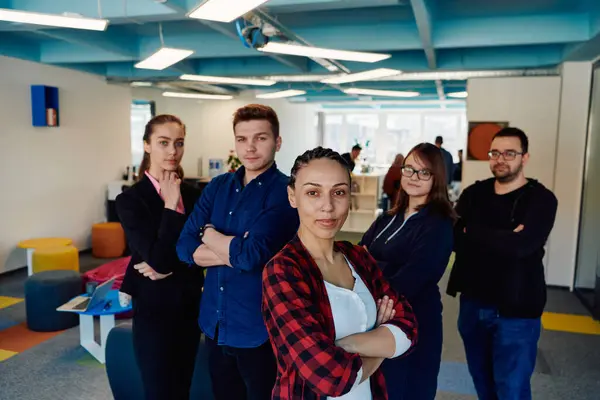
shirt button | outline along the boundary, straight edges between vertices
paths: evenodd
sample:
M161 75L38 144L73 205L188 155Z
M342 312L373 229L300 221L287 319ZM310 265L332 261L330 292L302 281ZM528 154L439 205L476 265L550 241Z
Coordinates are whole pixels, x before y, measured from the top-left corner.
M233 211L231 211L230 210L229 215L232 215Z
M239 189L236 189L236 192L239 192Z
M225 289L222 287L220 287L220 291L223 291Z
M262 182L258 182L258 185L261 186L262 184Z

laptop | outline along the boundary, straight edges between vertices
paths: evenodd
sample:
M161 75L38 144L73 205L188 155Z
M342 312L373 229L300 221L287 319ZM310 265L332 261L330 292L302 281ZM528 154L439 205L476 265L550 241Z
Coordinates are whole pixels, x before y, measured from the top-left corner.
M64 311L85 312L104 302L113 285L115 278L113 278L96 287L96 288L91 296L77 296L68 302L57 308L57 311Z

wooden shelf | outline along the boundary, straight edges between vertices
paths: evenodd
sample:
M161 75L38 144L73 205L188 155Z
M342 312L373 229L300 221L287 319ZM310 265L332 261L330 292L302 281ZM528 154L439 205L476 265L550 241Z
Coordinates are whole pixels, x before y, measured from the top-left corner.
M361 233L366 232L376 218L377 211L379 207L379 202L383 177L378 175L354 175L352 178L353 184L358 185L358 190L351 193L351 198L352 206L347 219L340 232Z

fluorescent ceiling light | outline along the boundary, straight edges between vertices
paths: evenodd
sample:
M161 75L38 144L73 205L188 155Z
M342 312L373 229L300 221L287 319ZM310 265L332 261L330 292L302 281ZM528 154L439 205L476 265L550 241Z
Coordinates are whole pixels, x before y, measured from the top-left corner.
M52 14L39 13L0 8L0 21L30 24L48 26L67 28L101 31L106 30L109 21L105 19L98 19L75 16L67 16Z
M131 84L129 84L133 87L149 87L153 85L152 82L145 82L141 81L143 82L131 82Z
M331 84L338 84L361 81L393 76L401 73L401 71L393 69L384 68L376 69L357 73L338 76L336 77L327 78L321 81L322 83Z
M259 6L267 2L269 0L207 0L187 15L191 18L223 22L231 22Z
M213 83L230 84L252 85L263 86L269 86L274 85L277 81L264 79L243 78L221 77L217 76L213 76L193 75L185 74L180 77L183 81L184 80Z
M447 93L448 98L449 97L456 98L466 98L468 97L468 93L466 91L463 91L459 92Z
M293 90L289 89L291 90L286 90L282 91L267 93L257 95L256 98L265 99L273 99L289 97L297 96L306 94L306 91L300 90Z
M273 80L279 82L319 82L325 79L330 78L333 76L339 76L337 75L326 74L328 75L282 75L264 76L265 79Z
M361 62L368 62L370 63L380 61L391 57L391 54L371 53L350 51L330 49L274 42L270 42L257 50L268 53L272 53L302 56L314 58L320 58L341 60Z
M420 95L420 92L404 91L380 90L366 89L354 88L344 89L344 93L351 94L373 96L401 97L416 97Z
M144 60L134 65L136 68L158 70L162 70L184 59L193 54L194 51L164 47L159 50Z
M206 94L198 93L191 93L169 92L163 92L163 96L167 97L182 98L190 99L223 100L229 100L233 98L233 96L227 95Z

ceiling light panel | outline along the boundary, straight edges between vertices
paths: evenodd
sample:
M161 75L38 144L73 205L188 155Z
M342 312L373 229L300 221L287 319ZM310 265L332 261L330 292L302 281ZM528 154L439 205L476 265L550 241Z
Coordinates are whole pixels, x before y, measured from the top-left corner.
M402 72L399 70L384 68L380 68L376 69L357 73L344 75L333 77L328 78L321 80L322 83L331 84L340 84L352 82L363 81L381 78L394 76L399 74Z
M165 97L180 98L191 99L214 100L228 100L233 99L233 96L227 95L204 94L200 93L192 93L170 92L163 92L163 96Z
M291 90L287 90L276 92L266 93L257 95L256 98L265 99L273 99L290 97L302 95L306 94L306 91L300 90L293 90L289 89Z
M48 14L0 8L0 21L38 25L87 30L102 31L106 30L109 21L105 19L98 19L75 16L68 16L52 14Z
M371 63L381 61L391 57L390 54L360 52L341 50L314 47L291 44L273 42L269 42L264 46L256 50L268 53L285 54L289 55L302 56L313 58L322 58L340 60Z
M267 2L269 0L207 0L187 15L191 18L223 22L231 22L259 6Z
M371 96L399 97L417 97L421 93L412 91L402 91L382 90L366 89L354 88L344 89L344 93L351 94Z
M144 60L134 65L136 68L143 69L162 70L171 66L179 62L193 54L193 51L189 50L170 48L164 47L159 50Z
M462 92L457 92L447 93L446 96L453 98L466 98L468 97L468 93L465 91L460 91Z
M273 80L254 78L245 78L223 77L217 76L195 75L184 74L179 78L183 80L202 82L210 83L231 84L249 85L262 86L269 86L273 85L277 82Z

